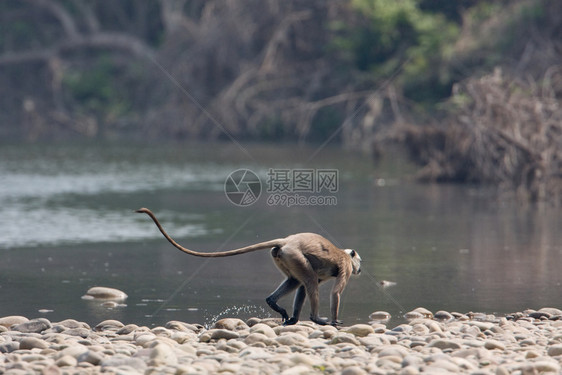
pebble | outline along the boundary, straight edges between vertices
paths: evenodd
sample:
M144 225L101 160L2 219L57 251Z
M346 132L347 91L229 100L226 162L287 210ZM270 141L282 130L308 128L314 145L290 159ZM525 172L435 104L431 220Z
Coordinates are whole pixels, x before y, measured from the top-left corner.
M344 331L358 337L363 337L367 336L372 333L374 333L374 329L371 325L363 324L357 324L345 329L344 330Z
M91 287L82 298L85 299L113 300L120 301L127 299L127 294L120 290L114 288L104 287Z
M443 310L439 311L434 314L434 318L437 320L444 320L448 321L453 319L453 315L450 313L446 311L441 311Z
M51 328L51 323L47 319L41 318L30 320L29 321L17 324L10 327L11 330L20 332L25 333L39 333Z
M549 347L548 346L547 353L548 355L553 357L562 355L562 344L557 344Z
M556 307L510 314L505 318L473 313L462 314L439 311L433 315L427 310L421 308L414 310L419 318L393 327L387 327L379 321L336 329L330 326L319 326L310 322L300 322L293 326L283 327L278 320L253 318L245 322L239 319L222 319L208 329L200 325L173 321L162 327L149 328L113 320L105 320L94 326L71 319L53 323L44 318L33 319L17 316L0 317L0 373L18 374L39 373L46 375L115 373L120 374L205 374L209 373L234 374L300 374L323 373L355 375L372 374L394 374L413 375L425 373L440 374L557 374L562 370L562 325L559 320L562 313Z
M378 311L371 313L369 316L370 319L374 321L386 322L386 321L390 320L391 316L388 312L382 311Z
M24 323L29 321L29 319L25 317L21 316L9 316L1 318L0 319L0 326L5 326L3 327L9 328L14 325Z
M241 319L229 318L225 318L220 320L219 320L215 323L213 328L219 329L223 329L233 331L241 330L249 328L247 324L242 320Z
M35 348L40 349L45 349L49 347L49 344L45 341L41 339L34 337L24 337L20 342L19 350L30 350Z

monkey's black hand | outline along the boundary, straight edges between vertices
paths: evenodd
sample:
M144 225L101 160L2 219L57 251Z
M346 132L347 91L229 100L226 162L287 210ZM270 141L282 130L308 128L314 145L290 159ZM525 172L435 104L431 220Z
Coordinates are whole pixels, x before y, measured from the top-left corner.
M298 319L294 317L291 318L286 320L285 320L283 324L284 326L293 325L297 323L298 321Z
M313 322L318 324L321 325L326 325L328 324L328 320L326 319L311 316L310 318Z

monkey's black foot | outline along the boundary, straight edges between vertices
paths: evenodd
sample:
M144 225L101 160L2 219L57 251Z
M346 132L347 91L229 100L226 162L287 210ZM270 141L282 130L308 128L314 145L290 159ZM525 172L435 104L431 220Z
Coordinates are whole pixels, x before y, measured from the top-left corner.
M284 326L293 325L297 323L298 321L299 320L295 317L292 317L292 318L285 320L283 324Z
M266 298L266 303L275 311L281 315L283 322L289 321L289 317L285 309L277 305L276 301L275 301L271 296Z
M311 316L310 319L315 323L321 325L327 325L329 323L327 319L319 318L320 317L315 317Z
M331 324L332 326L337 327L338 325L342 325L343 323L343 321L339 320L334 320L336 321L332 321Z

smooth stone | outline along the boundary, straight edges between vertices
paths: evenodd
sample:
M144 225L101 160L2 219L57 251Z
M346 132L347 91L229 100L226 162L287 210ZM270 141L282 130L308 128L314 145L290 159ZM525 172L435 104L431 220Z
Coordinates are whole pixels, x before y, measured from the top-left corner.
M236 349L237 352L247 347L247 346L244 342L236 340L228 340L227 343L227 345L231 347Z
M400 345L392 345L390 346L384 347L378 354L379 357L392 356L396 356L401 358L401 359L407 356L408 354L408 350L402 346Z
M11 330L20 332L25 333L39 333L51 328L51 323L47 319L43 318L36 318L38 319L33 319L26 322L14 325L11 328Z
M401 362L402 367L410 367L419 368L423 363L424 362L422 358L412 354L409 354L407 350L406 352L407 354L403 357L402 364Z
M315 358L314 356L302 354L303 353L295 353L288 358L289 360L290 361L296 365L301 365L299 364L306 365L312 367L317 366L319 362L318 358Z
M63 331L65 335L75 336L83 338L87 338L91 336L92 332L89 330L85 328L71 328L73 329L68 329Z
M265 345L266 346L270 346L277 342L275 341L271 338L263 334L258 332L253 332L255 333L251 333L246 337L244 339L244 343L247 345L255 345L260 343Z
M532 350L530 350L525 353L525 357L526 359L530 359L537 358L541 356L541 354L536 351Z
M352 366L344 369L341 373L341 375L367 375L367 372L361 368L357 366Z
M134 337L133 341L138 345L144 347L156 339L157 336L154 333L150 332L141 332L137 334L135 333L133 337Z
M104 287L91 287L82 298L86 299L90 299L113 300L119 300L119 301L127 299L127 294L120 290L114 288Z
M404 314L404 318L411 321L411 320L420 319L424 317L424 316L422 313L414 311L411 311Z
M476 327L480 329L480 331L485 331L491 329L494 325L494 324L489 322L473 321L469 321L465 323Z
M274 354L267 350L263 348L257 347L251 347L251 346L244 349L238 354L239 358L243 359L244 361L249 360L267 360L271 359Z
M423 336L427 335L430 331L430 330L426 324L422 324L421 323L417 324L413 324L412 326L412 330L415 334L419 336Z
M544 360L546 361L529 362L519 367L524 375L528 374L551 373L560 373L560 366L557 362L549 361Z
M49 347L49 344L45 341L41 339L33 337L24 337L20 342L20 348L18 349L26 349L28 350L36 348L41 349L45 349Z
M86 323L77 321L78 320L71 319L67 319L62 321L57 323L57 324L69 329L75 329L79 328L90 329L92 328Z
M259 333L264 335L270 338L274 338L278 336L277 335L273 329L269 326L265 324L261 323L257 323L250 328L250 334L255 333Z
M0 318L0 326L5 326L3 327L9 328L13 325L24 323L29 321L29 319L25 317L21 316L8 316Z
M399 358L394 358L390 356L389 357L385 357L377 359L375 363L379 367L386 370L391 370L390 374L391 373L395 373L398 371L397 370L401 368L401 364L398 362ZM385 371L385 373L389 373L389 371Z
M111 320L106 320L101 322L94 327L95 332L96 331L102 331L111 330L116 331L124 327L124 324L119 321L109 319Z
M369 315L369 318L374 321L386 321L390 319L392 317L391 316L388 312L382 311L375 311Z
M352 334L355 336L359 337L363 337L367 336L372 333L374 333L374 329L372 326L365 324L357 324L345 329L345 332Z
M413 326L409 324L402 324L400 325L395 327L390 331L397 333L407 333L412 331L413 330Z
M136 331L139 327L135 324L128 324L119 329L115 332L118 335L126 335Z
M356 339L354 335L350 334L343 333L339 333L333 337L332 338L329 343L331 345L346 343L352 344L357 346L361 345L359 341Z
M424 325L428 328L430 333L435 333L435 332L439 333L443 332L443 330L438 322L432 320L424 319L423 322Z
M417 367L411 366L405 366L400 370L399 375L417 375L420 373Z
M12 341L8 342L2 343L0 345L0 353L10 353L19 349L20 343L16 341Z
M222 329L214 329L208 331L211 332L211 340L227 339L227 340L231 339L235 339L240 337L240 334L236 332L230 330Z
M168 337L168 339L171 335L171 331L163 327L156 327L151 329L151 332L157 336L162 337Z
M311 370L309 366L302 365L298 365L293 367L292 367L281 372L281 375L307 375L311 373Z
M308 338L311 339L325 338L325 339L333 337L333 334L327 332L319 331L321 330L316 330L309 334Z
M535 319L539 319L543 318L550 319L552 315L545 312L536 311L528 313L528 316Z
M168 329L185 332L196 332L194 333L200 332L203 328L204 327L198 324L191 324L178 321L170 321L166 323L165 327Z
M164 365L173 366L177 364L178 360L176 355L170 346L163 344L159 344L153 347L149 357L150 357L149 365L154 366Z
M426 372L430 374L435 373L440 370L444 370L450 373L454 374L459 372L459 367L455 364L447 360L442 359L436 361L428 366L422 368L423 372Z
M65 348L58 353L57 357L59 358L63 356L70 356L74 358L77 358L83 354L89 351L89 349L85 346L77 343Z
M273 328L275 333L279 335L286 333L296 333L301 335L305 337L309 337L307 336L314 331L314 328L305 325L299 324L295 325L285 326L280 326Z
M295 345L299 345L308 346L308 339L306 338L302 335L297 333L292 332L288 332L279 336L274 339L278 344L290 346Z
M227 330L234 331L245 329L248 329L249 327L243 320L235 318L227 318L217 321L213 326L213 328L218 329L223 329Z
M446 311L440 310L434 314L434 318L438 320L447 320L445 321L451 320L454 318L452 314Z
M495 340L489 339L484 342L484 347L489 350L497 349L504 350L506 349L505 344L502 343L502 342Z
M84 362L89 363L96 366L100 364L104 357L102 354L89 350L87 352L82 354L77 357L77 360L79 363Z
M427 309L422 307L419 307L415 309L411 312L419 313L423 315L423 317L430 319L433 318L433 313Z
M547 354L552 357L562 355L562 344L554 344L556 345L549 346L547 350Z
M557 308L547 307L545 307L538 310L538 312L539 312L548 314L552 316L562 316L562 310L561 310Z
M460 349L461 345L457 342L452 340L442 339L435 339L428 344L427 347L435 347L442 350L447 349Z
M559 363L557 363L553 361L537 361L532 365L539 373L548 372L560 373L560 368L561 370Z
M114 368L125 367L131 367L131 368L142 372L146 369L147 365L142 359L138 358L134 358L127 357L120 355L116 355L105 359L101 361L100 365L102 370L106 370Z
M65 355L61 357L56 361L56 365L59 367L73 367L77 365L77 360L73 356L67 355Z

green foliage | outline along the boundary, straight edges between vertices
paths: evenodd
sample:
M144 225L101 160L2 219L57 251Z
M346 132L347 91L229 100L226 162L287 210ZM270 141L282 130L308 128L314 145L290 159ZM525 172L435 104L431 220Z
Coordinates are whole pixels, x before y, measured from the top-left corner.
M104 121L112 121L126 114L131 111L132 105L128 97L126 90L123 86L123 75L120 74L120 70L109 58L100 57L93 66L88 69L74 70L64 75L63 83L68 101L73 101L84 114L93 114L100 119Z
M403 85L405 94L416 100L438 100L448 93L450 82L450 76L441 72L436 68L451 55L451 47L459 32L458 26L441 14L422 11L419 6L419 0L353 0L352 5L365 22L352 25L333 25L338 36L333 41L337 49L344 51L343 57L352 60L358 69L370 72L375 79L389 78L395 72L400 72L398 82Z

